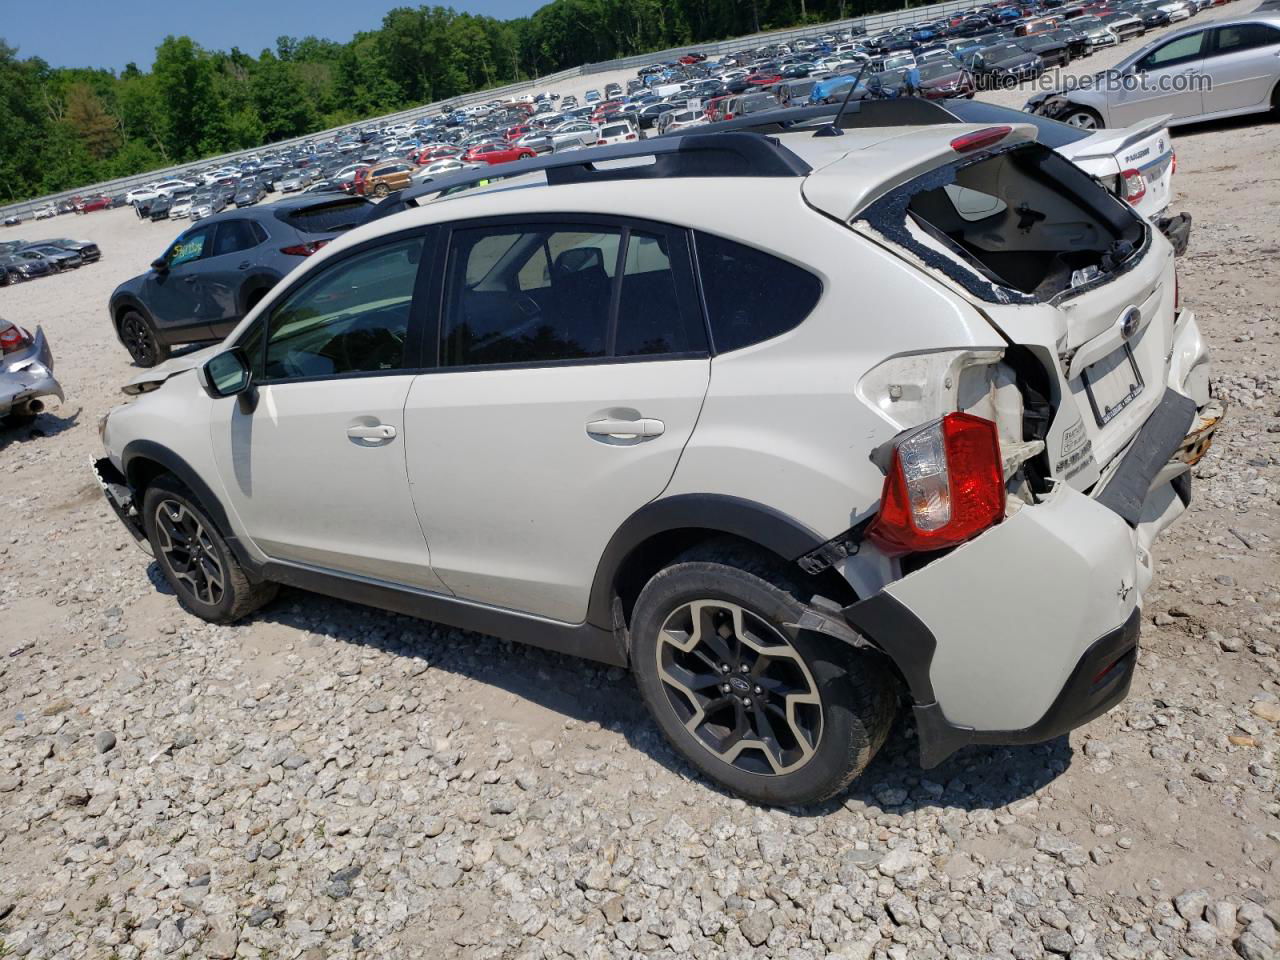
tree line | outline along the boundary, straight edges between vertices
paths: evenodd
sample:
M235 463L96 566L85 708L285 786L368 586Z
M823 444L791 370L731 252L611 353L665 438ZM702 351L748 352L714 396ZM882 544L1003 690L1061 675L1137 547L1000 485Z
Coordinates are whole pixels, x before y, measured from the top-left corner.
M206 50L188 36L168 36L157 48L149 72L131 62L120 72L90 67L55 68L36 57L23 58L0 38L0 197L14 201L270 143L491 87L529 79L579 65L694 43L860 15L891 5L893 0L552 0L527 17L506 21L441 7L395 8L385 15L379 29L358 33L346 44L315 37L280 37L274 49L264 49L255 57L234 47L229 51Z

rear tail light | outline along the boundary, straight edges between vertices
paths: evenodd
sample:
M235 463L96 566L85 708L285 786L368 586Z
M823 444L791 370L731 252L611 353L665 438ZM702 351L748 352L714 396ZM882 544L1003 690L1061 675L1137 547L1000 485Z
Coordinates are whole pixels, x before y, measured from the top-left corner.
M956 153L963 153L990 147L1001 141L1013 131L1012 125L1001 125L986 128L963 135L952 140L950 146Z
M1136 205L1146 194L1146 181L1144 176L1139 170L1130 169L1122 172L1120 176L1120 186L1123 198L1131 205Z
M30 345L32 341L30 335L23 329L15 325L11 325L0 331L0 351L6 354L24 349Z
M1176 151L1171 152L1171 173L1176 173L1177 169L1177 164Z
M310 256L316 252L329 242L329 239L322 239L301 244L282 247L280 252L288 255L303 256Z
M1005 509L1005 486L997 425L991 421L965 413L952 413L907 433L895 440L891 463L883 486L880 509L867 532L868 538L887 553L892 555L943 549L963 543L1001 520Z

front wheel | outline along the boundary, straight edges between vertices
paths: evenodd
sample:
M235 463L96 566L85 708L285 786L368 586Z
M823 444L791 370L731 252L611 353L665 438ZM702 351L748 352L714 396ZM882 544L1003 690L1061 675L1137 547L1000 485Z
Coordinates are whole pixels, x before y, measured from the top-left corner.
M374 189L374 195L379 198L384 198L389 194L390 190L389 186L385 183L378 183Z
M632 666L641 695L666 738L694 767L735 793L760 804L806 805L838 794L865 768L886 738L896 710L894 678L878 654L857 650L831 638L785 626L800 619L806 592L771 563L735 544L688 553L650 579L637 601L632 620Z
M147 488L143 498L143 521L153 553L162 572L184 609L206 621L223 624L238 620L271 600L277 591L276 584L251 582L195 495L172 476L157 477Z
M120 337L137 366L147 368L152 367L169 357L169 349L167 345L160 343L153 326L142 314L135 310L128 310L120 321Z
M1061 120L1067 124L1085 130L1096 130L1102 128L1103 124L1101 116L1095 111L1086 107L1072 106L1069 111Z

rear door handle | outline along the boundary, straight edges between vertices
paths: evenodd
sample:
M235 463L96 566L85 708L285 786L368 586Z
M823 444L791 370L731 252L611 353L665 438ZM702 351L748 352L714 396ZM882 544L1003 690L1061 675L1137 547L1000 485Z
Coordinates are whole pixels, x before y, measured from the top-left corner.
M184 283L191 284L196 282L197 276L193 275L182 277Z
M587 422L586 427L588 434L595 436L630 437L650 438L662 435L665 430L664 422L656 419L643 418L634 420L604 419Z
M372 426L352 426L347 429L347 436L354 439L373 440L391 440L397 435L396 427L386 424L377 424Z

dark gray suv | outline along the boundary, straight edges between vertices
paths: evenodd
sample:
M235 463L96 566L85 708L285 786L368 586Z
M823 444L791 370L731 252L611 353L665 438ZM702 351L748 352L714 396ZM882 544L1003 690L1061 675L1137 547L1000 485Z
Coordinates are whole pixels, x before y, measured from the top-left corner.
M288 198L268 206L228 211L205 219L182 233L152 265L148 271L121 284L110 297L109 314L118 336L138 366L151 367L167 358L174 345L222 339L282 277L335 236L364 222L374 204L358 196Z

